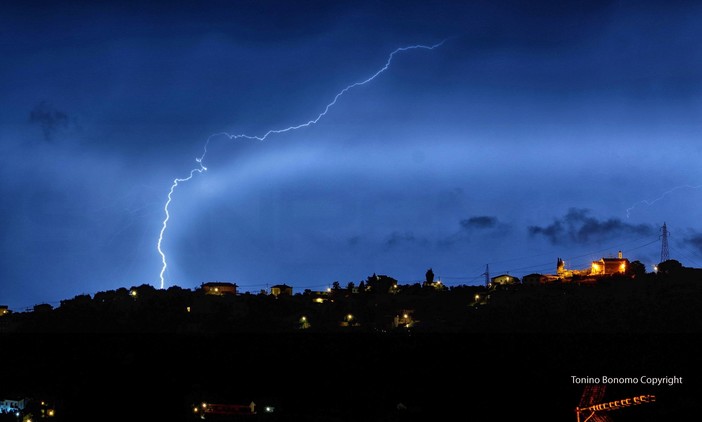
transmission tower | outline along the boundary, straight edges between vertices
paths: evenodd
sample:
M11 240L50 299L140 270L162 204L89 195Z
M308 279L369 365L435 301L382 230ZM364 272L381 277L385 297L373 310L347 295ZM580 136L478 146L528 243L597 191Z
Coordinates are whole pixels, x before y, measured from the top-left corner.
M489 264L486 264L486 269L483 275L485 275L485 287L488 287L490 283Z
M668 233L666 224L665 221L661 229L661 255L660 262L664 262L670 259L669 256L668 237Z

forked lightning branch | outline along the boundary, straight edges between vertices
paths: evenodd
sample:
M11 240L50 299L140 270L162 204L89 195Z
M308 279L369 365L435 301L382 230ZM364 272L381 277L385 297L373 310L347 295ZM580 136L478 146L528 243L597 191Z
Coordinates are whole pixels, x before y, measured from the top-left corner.
M166 255L162 248L164 236L170 219L169 207L173 199L173 195L176 188L182 183L189 181L197 174L200 174L208 170L203 163L207 154L207 148L211 139L217 136L225 136L231 140L242 139L261 141L266 140L269 136L297 130L311 126L315 124L326 115L329 111L345 93L354 88L367 84L386 71L389 67L395 55L406 51L419 49L432 50L444 44L447 40L445 40L433 45L415 45L398 48L390 53L384 65L372 75L364 80L348 85L337 93L332 100L315 118L303 123L291 126L281 129L270 130L260 136L255 136L243 134L230 134L225 132L214 134L209 136L204 146L202 155L196 159L198 166L190 170L187 177L174 179L167 196L167 200L164 206L164 211L165 215L159 235L157 245L158 254L161 256L162 266L160 273L160 288L163 289L165 284L165 274L168 266L167 262Z

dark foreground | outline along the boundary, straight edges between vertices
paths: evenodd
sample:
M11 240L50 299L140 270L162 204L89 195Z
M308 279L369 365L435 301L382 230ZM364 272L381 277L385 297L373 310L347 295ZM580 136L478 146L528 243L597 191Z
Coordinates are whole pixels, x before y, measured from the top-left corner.
M605 401L645 394L655 394L657 402L610 412L613 421L688 420L702 392L702 366L698 364L701 348L698 335L634 334L380 334L358 333L310 334L305 333L247 334L199 334L84 334L17 334L0 336L0 363L3 367L0 399L10 396L47 397L57 402L57 420L193 420L192 405L203 401L236 404L257 403L258 415L229 420L327 421L530 420L576 421L574 411L585 386L573 383L572 377L606 377L681 376L684 383L671 386L631 385L607 385ZM266 405L276 408L273 413L261 412Z

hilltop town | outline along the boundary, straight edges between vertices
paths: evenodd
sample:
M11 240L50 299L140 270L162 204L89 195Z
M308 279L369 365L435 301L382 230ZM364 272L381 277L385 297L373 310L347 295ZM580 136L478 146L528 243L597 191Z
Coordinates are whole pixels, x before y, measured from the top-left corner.
M334 284L329 290L296 292L284 283L258 293L239 292L234 282L210 282L191 290L174 286L160 290L149 285L78 295L54 307L44 303L22 313L0 308L0 359L7 365L0 386L1 405L10 410L0 420L32 419L85 420L108 414L133 421L135 408L139 417L174 420L223 420L400 421L438 420L466 416L475 405L489 407L498 420L515 418L523 408L549 402L554 420L571 414L583 387L570 382L573 375L645 374L695 379L698 352L689 346L690 334L702 333L702 269L686 267L676 260L663 261L654 272L644 272L643 266L620 256L591 264L595 271L572 271L558 258L554 274L529 275L520 279L504 273L490 278L487 285L447 287L427 270L424 282L404 286L388 275L373 274L357 284ZM680 401L673 388L651 391L638 389L630 394L657 394L656 416L686 415L694 402ZM467 395L463 388L448 387L447 380L473 383L481 387ZM682 399L698 394L686 385ZM502 407L503 397L509 397L513 406Z
M506 273L488 278L483 286L446 286L428 269L423 283L403 285L390 276L373 274L360 282L342 286L337 281L327 290L294 292L291 286L280 284L258 293L239 292L237 284L229 282L207 282L193 290L173 286L159 290L147 284L77 296L61 301L58 307L40 303L26 312L13 312L5 306L0 307L0 332L161 332L184 333L249 332L363 332L386 333L419 332L537 332L702 331L702 319L694 317L701 304L702 270L685 267L675 259L662 262L654 272L647 273L643 264L624 258L620 252L617 258L601 258L585 270L569 270L559 257L554 274L529 274L520 279Z

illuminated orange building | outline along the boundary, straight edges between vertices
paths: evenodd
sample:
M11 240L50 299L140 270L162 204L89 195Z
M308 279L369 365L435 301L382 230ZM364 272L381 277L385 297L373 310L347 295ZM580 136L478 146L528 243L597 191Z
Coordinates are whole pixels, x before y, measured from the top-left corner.
M576 278L580 282L595 282L599 277L620 274L626 274L629 268L629 259L623 258L621 250L616 258L603 258L591 262L590 268L580 269L567 269L565 261L560 258L557 259L556 274L531 274L525 276L524 283L526 285L548 284L554 282L569 282Z
M208 295L215 295L220 296L228 294L236 295L237 291L237 285L233 283L225 282L208 282L201 285L203 292Z
M593 261L591 266L590 275L604 275L625 274L629 265L629 260L623 257L620 250L617 258L602 258L597 261Z

